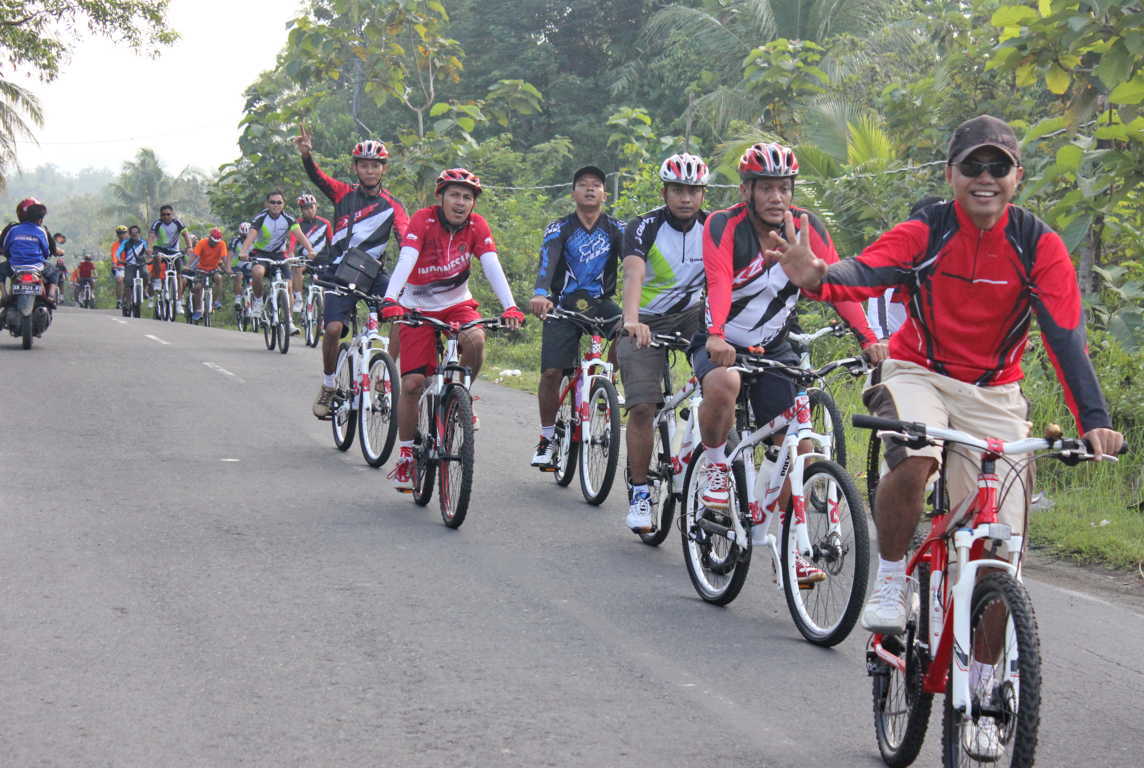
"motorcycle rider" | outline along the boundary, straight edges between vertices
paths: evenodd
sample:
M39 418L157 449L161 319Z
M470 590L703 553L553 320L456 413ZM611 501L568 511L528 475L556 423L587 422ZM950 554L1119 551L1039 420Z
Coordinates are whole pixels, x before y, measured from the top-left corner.
M26 198L18 204L16 210L18 223L9 225L0 236L0 250L8 260L0 266L0 296L4 296L4 283L14 275L15 268L42 266L42 277L47 286L47 299L51 307L55 307L58 290L59 273L50 260L53 253L52 238L43 224L47 211L46 206L35 198Z

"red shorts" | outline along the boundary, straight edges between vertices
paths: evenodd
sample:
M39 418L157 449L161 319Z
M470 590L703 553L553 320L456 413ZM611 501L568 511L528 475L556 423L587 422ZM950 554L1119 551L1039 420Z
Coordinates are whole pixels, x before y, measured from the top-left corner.
M435 328L425 325L416 327L401 324L399 334L399 357L402 376L414 373L432 374L436 372L438 360L437 344L438 332ZM426 311L421 314L446 322L465 323L482 317L477 310L479 303L471 299L439 311Z

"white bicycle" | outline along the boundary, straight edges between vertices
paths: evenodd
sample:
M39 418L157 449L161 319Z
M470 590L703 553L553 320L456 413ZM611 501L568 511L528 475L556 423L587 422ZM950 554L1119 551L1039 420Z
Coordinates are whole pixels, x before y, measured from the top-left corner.
M180 250L169 254L165 253L158 253L153 257L161 261L164 271L154 308L154 315L157 320L174 322L177 317L180 296L179 292L178 267L179 261L183 255Z
M723 605L735 599L745 582L755 541L770 549L777 588L784 592L789 611L802 636L815 645L832 646L843 640L853 628L865 596L870 554L867 521L858 492L846 470L827 456L829 437L814 431L806 387L840 367L857 376L868 370L863 358L847 358L810 371L760 357L740 354L733 369L744 377L736 409L735 444L727 461L731 468L729 503L726 509L707 508L702 502L701 477L708 464L702 444L695 450L687 471L681 519L682 546L688 574L698 594L707 602ZM753 431L748 379L767 374L777 374L793 379L799 386L793 406ZM779 509L780 495L789 478L790 500L787 509ZM780 446L770 445L769 438L786 428L786 433ZM815 450L799 455L799 442L810 439ZM781 522L781 542L769 529L777 516ZM804 584L799 578L813 573L815 583Z
M288 354L292 324L290 292L291 268L301 263L300 259L294 257L279 260L262 257L256 257L252 260L265 266L262 312L259 321L263 329L264 340L267 350L274 350L276 345L282 354ZM271 280L268 290L264 285L267 278Z
M359 433L359 445L365 462L375 468L383 465L392 451L397 435L396 407L400 389L399 377L394 360L388 353L389 338L378 332L378 317L373 303L379 300L350 286L315 280L315 284L335 293L357 297L371 306L366 328L350 341L341 343L335 371L336 393L331 404L331 425L335 446L342 451L348 450L354 439L355 427Z
M315 262L306 262L305 266L306 272L312 276L307 285L303 304L302 323L306 346L315 347L320 343L323 332L322 321L323 323L324 299L322 285L317 278L320 268Z

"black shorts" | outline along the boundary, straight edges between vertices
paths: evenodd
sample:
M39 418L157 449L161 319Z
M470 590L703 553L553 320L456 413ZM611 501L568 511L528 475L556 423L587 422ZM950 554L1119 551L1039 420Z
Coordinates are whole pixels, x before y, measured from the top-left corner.
M356 305L360 299L356 296L340 294L325 290L323 298L323 326L334 322L343 324L343 330L349 326L348 321ZM389 275L385 270L381 270L369 290L361 287L357 289L372 295L378 296L378 303L387 290L389 279ZM327 276L323 280L331 279Z
M567 319L548 318L544 321L542 331L541 370L575 368L580 354L580 339L582 332L579 326ZM578 309L574 306L569 307L592 317L600 318L612 317L620 314L620 309L612 300L604 298L596 300L586 309ZM612 338L622 325L622 319L617 319L615 325L604 333L605 338Z
M756 428L770 421L793 405L797 390L796 383L787 377L772 373L768 373L754 378L750 385L749 398ZM697 378L701 382L708 373L718 367L710 361L706 348L708 334L702 333L696 336L688 350L688 355ZM768 348L764 357L768 359L794 366L798 365L799 357L788 341L784 341L773 348ZM740 352L746 352L743 348L735 347Z

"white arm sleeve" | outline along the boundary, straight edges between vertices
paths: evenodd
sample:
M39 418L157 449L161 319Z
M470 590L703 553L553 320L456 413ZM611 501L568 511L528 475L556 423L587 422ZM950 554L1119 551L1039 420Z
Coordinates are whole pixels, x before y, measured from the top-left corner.
M416 264L419 254L416 248L406 246L401 248L397 263L390 278L385 298L397 300Z
M494 250L480 256L483 272L505 310L516 305L515 304L507 278L500 264L498 255Z

